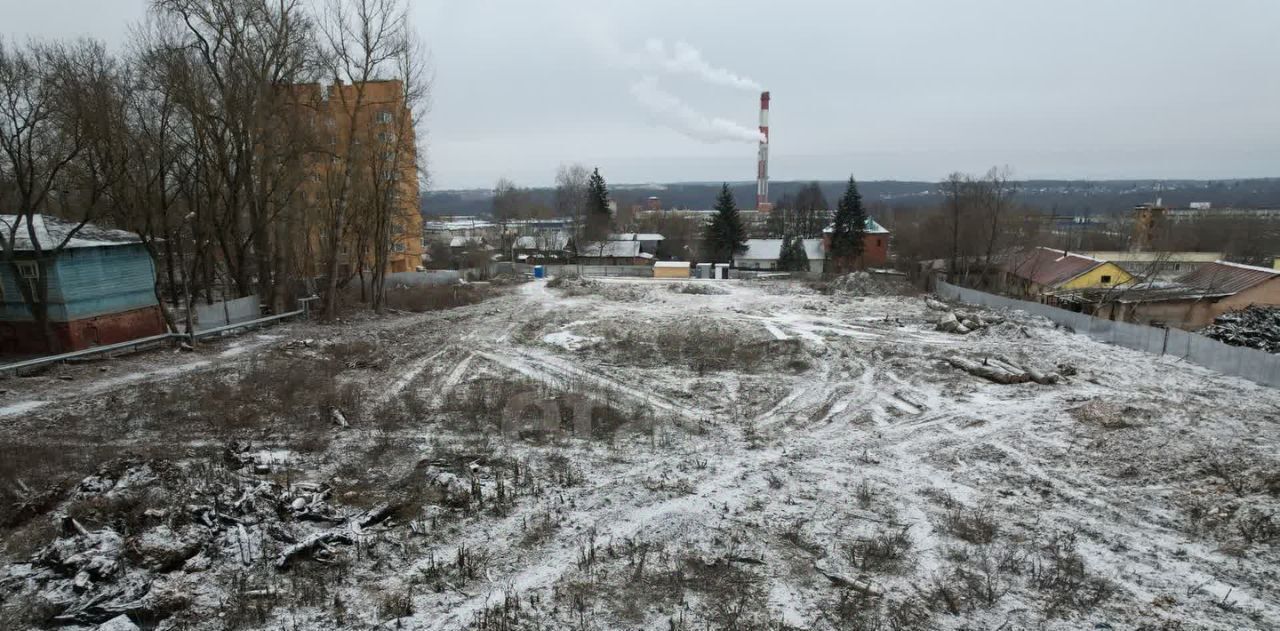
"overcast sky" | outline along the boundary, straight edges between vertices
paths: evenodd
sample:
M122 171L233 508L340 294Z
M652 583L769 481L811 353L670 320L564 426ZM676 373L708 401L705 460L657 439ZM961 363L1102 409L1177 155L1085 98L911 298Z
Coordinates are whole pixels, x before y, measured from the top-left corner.
M575 161L600 168L610 182L753 180L756 149L748 130L757 124L758 84L771 91L771 168L773 179L937 179L953 170L976 172L1007 163L1019 178L1207 178L1280 176L1280 0L827 0L646 0L642 2L559 0L412 0L412 19L431 50L435 81L425 140L434 189L487 187L503 175L523 185L550 185L558 163ZM97 36L118 49L146 8L144 0L0 0L0 33L10 36Z

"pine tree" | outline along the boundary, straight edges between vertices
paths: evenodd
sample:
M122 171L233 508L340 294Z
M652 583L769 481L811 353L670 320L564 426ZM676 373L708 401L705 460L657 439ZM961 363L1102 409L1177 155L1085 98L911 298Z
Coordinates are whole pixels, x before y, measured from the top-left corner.
M863 255L864 239L866 232L866 216L855 180L851 175L846 189L838 204L834 220L830 251L836 274L846 271Z
M746 251L746 231L727 183L722 185L722 189L718 196L715 208L716 212L704 230L704 241L708 251L716 261L731 261L733 257Z
M612 217L609 205L609 193L604 179L596 167L588 180L586 224L583 241L588 242L602 242L607 238L610 228Z
M793 271L796 264L796 256L792 237L784 234L777 263L777 268L781 271Z
M799 236L783 236L777 268L781 271L809 271L809 260L804 245L803 238Z
M793 243L793 251L792 255L793 261L793 269L789 271L801 271L806 272L810 271L810 264L804 244L803 239L799 236L795 236Z

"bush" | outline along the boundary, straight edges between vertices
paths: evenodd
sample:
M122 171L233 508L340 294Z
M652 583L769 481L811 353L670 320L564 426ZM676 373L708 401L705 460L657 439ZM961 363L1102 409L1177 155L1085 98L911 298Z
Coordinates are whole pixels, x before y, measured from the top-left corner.
M447 285L445 286L427 286L387 288L385 296L385 305L390 308L417 313L447 309L479 303L489 297L490 291L486 289L469 285Z
M953 536L973 544L987 544L993 542L998 533L998 526L990 510L984 507L970 509L962 506L956 506L946 513L942 525L944 530Z

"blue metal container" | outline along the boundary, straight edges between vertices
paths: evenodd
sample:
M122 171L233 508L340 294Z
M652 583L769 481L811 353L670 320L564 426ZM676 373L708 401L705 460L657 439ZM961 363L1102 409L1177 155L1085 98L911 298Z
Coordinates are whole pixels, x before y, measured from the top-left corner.
M545 277L545 270L544 266L540 265L535 265L533 268L533 275L535 279L541 279Z

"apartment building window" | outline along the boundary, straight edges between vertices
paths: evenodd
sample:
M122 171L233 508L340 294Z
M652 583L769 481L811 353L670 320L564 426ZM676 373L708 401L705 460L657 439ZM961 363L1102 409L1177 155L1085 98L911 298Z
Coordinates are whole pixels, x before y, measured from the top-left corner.
M384 111L386 110L377 112L376 118L377 122L381 124L390 124L392 121L392 115L390 111Z
M393 252L399 253L403 253L407 251L407 247L406 244L399 242L394 243L392 248Z
M387 132L380 132L378 137L381 142L385 144L390 144L393 140L393 135Z

